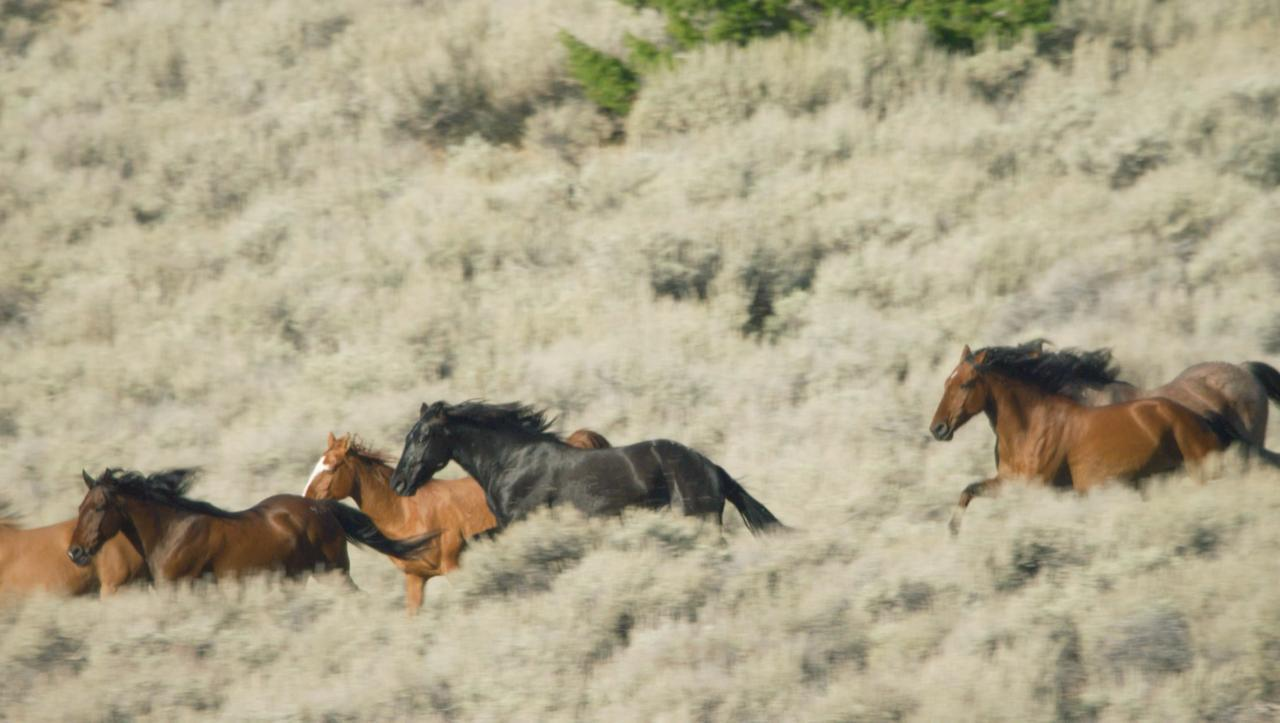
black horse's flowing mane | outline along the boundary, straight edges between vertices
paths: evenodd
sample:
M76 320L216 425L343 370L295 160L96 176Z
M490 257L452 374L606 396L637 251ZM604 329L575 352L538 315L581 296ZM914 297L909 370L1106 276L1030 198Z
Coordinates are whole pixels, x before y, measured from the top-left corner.
M168 470L147 475L136 471L114 468L107 470L97 482L108 485L115 492L191 512L224 518L233 518L236 514L206 502L185 497L199 470L195 468L182 468Z
M1102 386L1116 382L1120 370L1113 365L1110 348L1087 351L1072 349L1049 351L1043 350L1044 339L1038 339L1015 346L1009 347L988 347L975 352L974 357L981 356L982 361L975 365L980 371L993 371L1034 385L1051 394L1064 393L1075 385Z
M456 405L446 405L439 407L442 403L438 402L427 411L429 416L433 410L440 409L449 420L470 423L487 429L498 430L512 430L559 442L559 437L548 430L556 421L555 417L548 418L546 411L515 402L503 404L492 404L477 400L469 400Z

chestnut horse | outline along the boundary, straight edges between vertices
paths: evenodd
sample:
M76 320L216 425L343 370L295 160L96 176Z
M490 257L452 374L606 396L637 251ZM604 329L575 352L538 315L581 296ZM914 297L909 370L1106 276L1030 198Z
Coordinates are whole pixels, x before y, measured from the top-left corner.
M109 469L95 479L83 473L88 488L66 553L76 565L87 566L109 540L122 533L141 554L155 582L202 578L207 573L217 580L249 573L276 571L292 578L322 571L338 570L349 583L348 540L393 556L408 558L419 553L434 533L412 540L391 540L382 535L367 516L334 500L316 501L292 495L275 495L242 512L231 512L185 497L194 471L182 469L145 476L137 472Z
M1037 339L1015 347L1032 356L1074 357L1087 362L1083 364L1066 362L1068 366L1084 371L1065 382L1063 393L1088 406L1101 406L1144 398L1163 397L1179 403L1203 417L1218 416L1231 425L1238 435L1271 460L1280 459L1275 454L1264 450L1268 417L1268 398L1280 405L1280 371L1263 362L1249 361L1238 364L1221 361L1200 362L1187 368L1166 384L1146 390L1115 378L1119 373L1111 367L1110 349L1046 351L1047 340Z
M141 557L124 537L112 538L88 567L75 566L65 555L77 520L73 519L43 527L26 529L17 527L17 519L3 510L8 506L0 502L0 595L41 591L61 595L85 595L96 591L104 597L113 593L120 587L134 580L147 578L148 573Z
M329 433L327 449L318 462L304 490L305 498L340 500L350 496L385 534L395 537L413 536L432 530L441 532L415 559L390 559L405 575L406 610L413 615L421 607L426 583L429 578L446 574L457 568L460 554L467 540L493 528L496 522L486 502L483 490L472 478L434 479L410 497L397 496L388 485L393 470L385 455L364 447L350 435L338 439ZM603 435L582 428L569 436L565 443L585 449L610 447Z
M1085 407L1060 392L1069 379L1098 371L1067 366L1061 357L1027 355L1022 347L990 347L973 353L966 345L958 365L945 381L944 392L930 426L934 438L946 442L971 417L984 412L997 435L997 476L967 486L949 523L953 533L958 530L962 513L974 497L994 493L1005 479L1018 478L1039 484L1073 489L1080 493L1111 479L1136 480L1187 464L1201 477L1200 463L1208 454L1225 448L1232 441L1243 441L1221 417L1204 419L1182 405L1164 398L1149 398L1099 407Z

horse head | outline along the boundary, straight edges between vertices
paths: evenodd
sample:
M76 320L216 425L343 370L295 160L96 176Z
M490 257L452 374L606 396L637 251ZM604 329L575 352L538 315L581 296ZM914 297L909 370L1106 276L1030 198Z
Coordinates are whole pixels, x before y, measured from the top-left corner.
M77 520L70 539L67 553L72 562L81 567L87 566L106 542L120 532L126 519L113 487L114 480L111 470L106 470L96 480L83 470L82 475L88 491L80 506Z
M421 404L419 419L406 435L405 446L390 481L392 489L401 496L411 496L451 460L453 453L447 425L449 405L441 400L431 405Z
M980 368L984 352L980 351L975 355L966 344L962 352L960 361L945 381L943 394L930 425L930 431L936 440L949 441L956 431L972 417L984 409L989 393L986 380Z

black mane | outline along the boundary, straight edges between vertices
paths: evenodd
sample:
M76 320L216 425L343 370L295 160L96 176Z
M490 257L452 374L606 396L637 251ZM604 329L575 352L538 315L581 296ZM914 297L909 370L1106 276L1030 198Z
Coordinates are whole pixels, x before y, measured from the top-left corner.
M206 502L185 497L199 470L194 468L183 468L168 470L147 475L136 471L115 468L107 470L97 482L108 485L114 492L196 513L225 518L235 517L235 513L224 510Z
M975 357L985 354L976 366L980 371L993 371L1034 385L1051 394L1066 393L1078 385L1101 386L1115 383L1120 372L1113 364L1109 348L1086 351L1071 348L1052 352L1043 350L1044 339L1037 339L1017 346L1007 347L989 347L975 352Z
M477 400L469 400L456 405L442 405L439 401L428 410L428 416L434 410L443 411L445 417L453 421L470 423L483 428L495 430L512 430L555 441L561 440L548 429L557 421L554 417L548 418L546 411L515 402L503 404L492 404Z

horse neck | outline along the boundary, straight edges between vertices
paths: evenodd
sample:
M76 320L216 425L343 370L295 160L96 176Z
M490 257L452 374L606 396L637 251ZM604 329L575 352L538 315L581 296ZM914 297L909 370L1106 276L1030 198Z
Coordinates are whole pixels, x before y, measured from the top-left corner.
M1045 392L1031 384L990 372L988 386L990 393L984 410L996 434L1001 450L1012 451L1020 441L1034 434L1036 444L1042 444L1046 437L1061 434L1061 425L1044 423L1048 415L1065 413L1076 404L1066 397Z
M358 457L352 457L351 462L354 476L351 495L362 511L381 527L401 521L406 518L412 498L400 497L393 492L389 482L394 468L383 463Z
M175 528L182 518L192 516L197 513L180 510L161 503L124 495L120 495L119 499L125 514L125 520L120 533L126 536L148 565L152 565L152 557L162 544L171 530Z
M523 440L519 432L487 429L466 424L459 424L453 428L452 458L486 490L502 471L509 468L509 461L515 453L531 446L553 444L549 441L532 437Z

